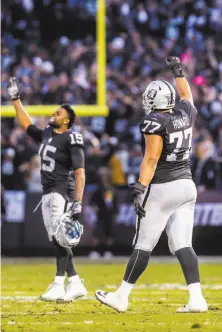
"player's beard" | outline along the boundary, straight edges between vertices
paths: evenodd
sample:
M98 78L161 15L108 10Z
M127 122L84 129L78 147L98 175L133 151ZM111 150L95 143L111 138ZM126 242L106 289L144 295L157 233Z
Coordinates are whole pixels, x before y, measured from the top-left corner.
M49 121L52 119L50 118L48 122L49 125L53 128L59 128L60 126L53 120L54 121Z

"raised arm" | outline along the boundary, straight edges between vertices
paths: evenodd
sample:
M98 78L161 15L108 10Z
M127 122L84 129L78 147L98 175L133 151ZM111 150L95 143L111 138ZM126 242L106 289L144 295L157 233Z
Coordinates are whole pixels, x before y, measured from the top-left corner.
M7 88L9 96L12 101L16 112L16 116L19 123L25 130L32 124L32 120L28 113L25 110L20 99L20 88L17 83L15 77L11 77L9 80L9 82Z
M174 76L176 80L176 88L181 100L188 100L193 106L193 100L192 93L190 87L190 86L187 80L184 76L183 72L183 68L178 57L174 57L170 56L166 59L166 63L167 67L171 69Z

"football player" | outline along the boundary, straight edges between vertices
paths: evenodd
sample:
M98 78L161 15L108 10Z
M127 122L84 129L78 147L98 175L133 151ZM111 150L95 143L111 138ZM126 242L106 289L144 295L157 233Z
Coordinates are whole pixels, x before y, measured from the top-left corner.
M13 103L16 112L16 116L19 123L36 142L40 143L39 154L41 158L41 180L43 189L42 204L42 213L45 227L47 231L49 239L54 245L56 252L56 265L57 269L54 281L48 288L46 292L41 297L42 300L53 301L62 300L69 301L87 294L86 289L76 271L73 264L73 254L71 248L65 248L59 245L55 238L55 234L60 216L70 208L73 221L79 219L82 208L82 202L85 180L83 138L81 134L77 132L73 132L71 128L75 120L76 116L74 111L68 103L63 105L53 113L49 120L48 125L44 130L37 128L32 122L30 117L23 107L20 97L20 88L17 83L15 77L10 77L8 85L8 94ZM68 277L68 284L66 290L64 285L66 272Z
M171 69L176 81L176 88L180 98L179 102L175 104L176 93L172 85L165 81L154 81L149 84L143 94L143 105L146 115L140 123L140 130L142 137L143 160L141 164L138 182L133 185L133 191L134 207L137 215L136 232L133 243L134 250L129 260L122 283L116 292L108 293L100 290L96 291L96 297L102 303L120 312L126 311L128 307L128 298L136 282L147 266L151 253L165 228L168 236L169 249L178 259L188 286L189 296L188 304L176 311L179 312L207 312L207 304L202 294L199 273L197 257L192 247L192 235L195 203L197 194L195 185L192 179L189 156L192 139L192 131L197 111L194 105L191 90L188 82L184 76L182 65L178 57L167 57L166 62L167 67Z

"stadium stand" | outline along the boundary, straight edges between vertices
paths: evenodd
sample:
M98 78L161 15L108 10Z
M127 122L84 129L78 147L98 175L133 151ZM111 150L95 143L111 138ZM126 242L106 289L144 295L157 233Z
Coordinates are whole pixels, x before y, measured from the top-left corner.
M211 188L222 188L222 45L220 41L222 30L222 9L218 0L204 1L179 0L141 1L107 0L107 102L109 109L109 115L106 119L101 117L83 118L76 123L76 129L82 130L86 141L88 183L93 185L97 180L95 173L105 163L112 173L119 167L119 171L112 175L115 185L125 185L137 177L142 156L138 143L140 139L138 123L143 115L141 96L147 84L154 79L166 79L173 84L173 76L165 70L163 59L169 54L179 55L191 85L195 103L198 111L192 150L192 167L194 180L200 190ZM23 85L22 98L23 104L59 104L65 102L73 104L94 104L96 99L96 44L95 40L96 26L96 0L80 1L75 0L59 1L50 1L19 0L2 3L2 67L1 100L3 105L9 104L6 88L9 76L14 74ZM32 191L39 191L39 165L36 145L17 124L15 120L3 118L2 123L2 184L7 189L26 189ZM48 121L43 117L39 117L34 120L40 127L44 127ZM117 174L121 174L120 181Z

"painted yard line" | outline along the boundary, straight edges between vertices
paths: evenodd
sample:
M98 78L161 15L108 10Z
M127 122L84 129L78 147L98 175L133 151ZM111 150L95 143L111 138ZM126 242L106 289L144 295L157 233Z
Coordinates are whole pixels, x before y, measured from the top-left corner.
M23 311L25 312L14 312L16 313L1 312L1 313L3 317L1 318L7 318L20 315L21 316L30 316L34 315L35 316L42 316L42 313L38 312L34 312L30 313L31 312L27 312ZM47 315L56 315L62 312L58 311L54 310L56 311L46 311ZM4 317L4 315L7 315L7 317Z
M146 284L136 285L134 291L137 293L143 292L143 290L150 289L155 289L157 293L162 290L187 290L186 286L182 284L172 283L166 283L164 284ZM8 296L4 295L6 296L1 296L0 299L3 301L11 301L30 302L35 302L37 301L42 302L39 297L40 296L21 296L17 295L13 296L9 295ZM203 284L201 289L210 290L222 290L222 284L213 285ZM94 300L96 296L87 296L85 297L79 298L79 300ZM105 285L104 289L105 288L110 289L115 289L119 286L115 285Z
M103 324L103 322L101 321L97 321L95 322L90 320L86 320L84 321L79 321L75 322L63 321L58 322L58 321L53 322L53 325L81 325L85 324L89 325L95 324L98 326ZM23 325L27 324L24 322L16 321L10 321L3 323L2 326L9 325ZM47 321L43 322L29 322L29 325L51 325L51 322ZM151 322L149 321L145 321L141 322L135 322L137 326L138 325L142 325L144 326L146 324L150 325ZM156 325L164 325L169 324L166 322L155 322ZM207 325L211 324L212 326L212 322L210 321L206 321L201 323L201 324ZM135 311L131 311L130 314L137 314L139 313ZM217 324L218 326L222 324L222 323L217 321ZM116 322L115 324L121 324L120 322ZM145 312L140 312L143 313Z
M162 306L167 306L168 308L175 307L179 307L184 305L184 303L179 303L181 302L175 303L170 303L166 301L161 301L161 303L157 303L160 301L152 302L150 302L148 297L147 299L140 298L134 299L136 298L132 298L129 305L131 308L131 304L139 303L144 302L143 304L147 304L146 308L150 310L151 306L158 306L159 304L159 308L162 308ZM32 316L36 317L38 316L42 316L42 312L26 312L28 311L16 312L12 313L7 311L2 311L1 314L1 318L4 319L11 319L16 318L19 316L28 316L31 318ZM68 312L55 310L56 311L48 311L44 309L44 314L47 315L51 316L60 314L63 315L69 315L72 313ZM213 303L213 307L222 305L220 304L222 303ZM139 309L141 310L139 311L144 311L144 307ZM81 312L78 309L77 313ZM210 311L214 310L209 308ZM66 304L71 304L69 303L68 303ZM5 305L1 306L4 307L4 306Z
M7 301L24 302L41 302L47 304L51 304L49 303L55 304L55 302L53 301L42 301L39 296L2 296L0 297L1 301ZM88 300L93 300L96 298L93 296L86 296L84 297L76 299L79 300L83 300L81 301ZM69 302L64 302L64 304L67 304Z
M89 321L85 320L87 321L77 322L53 322L53 325L81 325L85 324L90 325L94 324L94 321ZM27 323L16 321L18 322L13 321L9 321L6 323L1 324L3 325L3 326L8 324L9 325L24 325ZM51 325L51 322L29 322L29 325ZM96 322L97 325L101 325L103 323L101 322Z
M137 285L133 288L136 290L152 289L167 290L176 290L174 289L183 290L187 290L187 286L182 284L176 283L166 283L162 284L143 284ZM202 284L202 289L219 290L221 289L222 291L222 284L212 285L206 284ZM106 285L106 288L110 289L114 289L118 288L118 285Z

